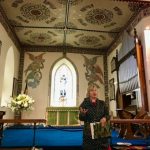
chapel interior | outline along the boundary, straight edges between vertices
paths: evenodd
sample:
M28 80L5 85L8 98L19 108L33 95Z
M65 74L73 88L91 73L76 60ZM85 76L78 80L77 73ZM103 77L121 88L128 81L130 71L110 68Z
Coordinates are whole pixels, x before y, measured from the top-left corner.
M35 135L36 125L59 127L80 127L83 123L78 120L79 106L85 97L88 85L93 84L98 88L98 95L99 99L104 100L109 110L112 121L112 128L117 130L121 138L134 140L138 138L147 139L150 135L150 72L149 68L150 64L150 0L55 0L0 0L0 73L1 71L0 81L0 149L31 149L40 143L33 142L33 147L29 145L25 146L13 146L3 143L5 128L19 125L33 125L33 139L36 139ZM11 101L20 94L25 94L31 97L34 101L31 110L25 109L18 114L11 105ZM150 146L150 140L147 141L146 146ZM42 149L42 146L37 146L37 149ZM114 121L120 118L120 122ZM131 119L136 120L131 123ZM129 122L125 121L129 118ZM30 105L27 104L26 108ZM138 130L134 129L138 127ZM143 146L142 144L137 146Z

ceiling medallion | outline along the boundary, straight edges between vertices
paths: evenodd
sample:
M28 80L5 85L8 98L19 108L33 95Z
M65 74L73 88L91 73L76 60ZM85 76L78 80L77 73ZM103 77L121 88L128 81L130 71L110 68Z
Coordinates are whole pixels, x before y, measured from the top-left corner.
M113 13L109 10L103 9L94 9L89 11L88 11L85 18L88 23L95 24L99 25L111 22L113 17Z
M83 36L79 38L79 43L83 45L89 46L93 45L97 45L100 41L100 39L98 37L94 36Z
M46 6L38 4L34 5L36 4L26 3L28 4L23 5L20 9L22 15L26 18L31 20L35 20L33 21L37 20L39 21L48 19L50 16L50 11Z
M83 1L84 0L70 0L69 3L71 5L77 5ZM59 3L65 5L66 5L68 0L58 0Z
M42 43L49 43L52 39L52 38L49 34L45 33L33 33L31 34L30 35L30 40L35 42L39 44Z

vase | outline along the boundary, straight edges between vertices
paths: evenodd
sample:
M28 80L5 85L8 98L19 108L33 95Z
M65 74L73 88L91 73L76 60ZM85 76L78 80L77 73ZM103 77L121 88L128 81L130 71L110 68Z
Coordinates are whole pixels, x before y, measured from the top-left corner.
M22 115L22 111L20 110L18 110L14 112L14 119L19 120L20 120L22 116L20 115Z

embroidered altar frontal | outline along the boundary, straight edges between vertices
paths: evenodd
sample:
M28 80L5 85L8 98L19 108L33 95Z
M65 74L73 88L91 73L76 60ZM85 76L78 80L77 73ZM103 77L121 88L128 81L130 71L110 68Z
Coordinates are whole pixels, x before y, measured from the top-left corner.
M46 117L47 121L47 125L62 126L75 126L79 125L79 118L78 120L79 108L77 107L48 107L46 111L47 113Z

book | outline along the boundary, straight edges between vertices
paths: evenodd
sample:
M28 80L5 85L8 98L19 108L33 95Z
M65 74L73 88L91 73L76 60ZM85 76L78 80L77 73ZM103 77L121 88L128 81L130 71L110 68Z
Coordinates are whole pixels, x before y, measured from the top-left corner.
M111 135L110 124L108 121L105 126L102 126L100 122L93 122L95 123L90 123L90 127L92 139L97 139L101 137L110 137Z

